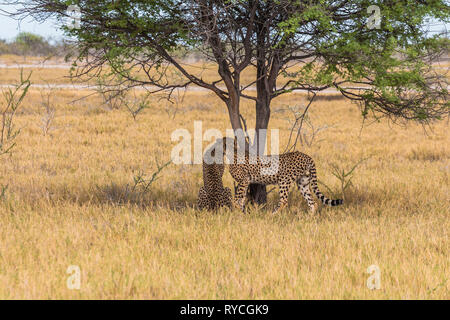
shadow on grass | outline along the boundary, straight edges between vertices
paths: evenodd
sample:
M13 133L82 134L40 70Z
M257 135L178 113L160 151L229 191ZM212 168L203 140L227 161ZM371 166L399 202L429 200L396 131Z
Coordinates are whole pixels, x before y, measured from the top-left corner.
M127 205L131 204L143 207L162 207L176 211L182 209L195 207L196 199L192 194L186 194L167 189L157 189L143 190L140 188L133 188L129 185L111 183L110 185L97 186L91 195L91 199L95 202L104 204Z
M198 189L186 188L182 190L176 190L167 185L155 187L145 191L140 188L133 188L130 184L112 182L103 184L76 187L65 185L55 185L42 189L13 190L10 192L20 194L20 198L30 203L36 203L42 199L54 204L65 202L81 205L101 205L124 206L131 205L143 208L161 208L179 211L186 209L194 209L198 211L196 206ZM343 206L348 207L378 205L395 200L389 191L374 190L367 186L350 187L346 192ZM308 215L309 209L299 191L293 188L290 193L286 212L293 212L293 215ZM271 213L278 202L278 188L269 194L267 204L263 205L247 204L245 212L249 214L266 215ZM340 195L325 194L326 196L335 199L343 197Z
M344 205L352 206L357 205L368 205L375 204L379 205L381 202L385 202L388 198L388 191L384 192L380 190L374 190L367 186L367 187L361 186L363 187L352 187L345 191Z
M144 191L139 188L132 188L129 184L111 183L107 184L75 187L70 187L66 185L56 185L47 187L44 189L11 190L13 194L19 195L22 200L31 204L35 204L43 200L53 204L64 202L80 205L101 205L124 206L131 205L143 208L163 208L178 211L183 209L196 207L196 193L177 192L173 190L167 189L155 188Z

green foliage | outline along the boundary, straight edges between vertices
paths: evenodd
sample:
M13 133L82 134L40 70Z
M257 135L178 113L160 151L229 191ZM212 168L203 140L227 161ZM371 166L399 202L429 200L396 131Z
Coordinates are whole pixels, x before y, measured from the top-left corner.
M320 1L310 5L305 11L297 13L279 24L280 30L285 39L294 39L296 34L302 32L309 23L313 24L316 35L311 38L309 49L317 52L320 58L307 64L294 74L284 74L295 79L294 85L308 83L318 86L330 85L338 88L349 97L363 100L365 114L370 110L377 110L404 117L419 120L433 119L435 115L429 112L438 100L440 111L448 113L448 105L442 103L448 96L448 88L443 85L439 94L421 94L413 99L408 91L423 92L430 89L430 80L441 83L447 83L446 79L433 75L428 57L436 56L440 53L449 51L448 37L436 35L431 37L424 32L422 25L431 17L449 22L449 6L441 1L427 1L423 2L411 1L352 1L352 5L363 10L372 5L377 5L380 9L381 24L379 29L368 29L366 25L369 14L355 15L351 22L345 23L333 19L334 10L330 11L329 1ZM349 94L342 86L352 84L371 85L372 89L359 95ZM420 101L422 108L410 103L414 100Z
M434 73L430 66L433 60L449 50L449 41L446 35L430 36L422 26L431 20L446 23L450 22L450 8L446 0L422 1L390 1L370 0L258 1L130 0L118 1L81 0L73 2L81 8L81 28L63 27L67 35L78 40L80 52L78 60L85 63L87 57L95 52L95 57L88 62L98 67L108 63L113 73L118 74L131 83L156 85L163 89L171 90L173 84L165 75L167 64L182 70L181 66L176 65L175 57L182 51L200 50L219 65L219 75L224 82L224 70L229 69L237 81L234 85L239 88L239 59L256 64L260 61L261 65L270 66L274 61L282 63L276 76L281 74L290 79L289 85L278 91L269 93L272 98L295 89L318 90L335 87L346 97L360 103L363 108L363 115L378 113L401 118L428 121L449 113L448 96L448 81L444 76ZM25 11L40 17L50 14L63 21L66 17L62 13L72 1L60 0L29 1L30 5ZM366 10L374 4L380 9L380 27L368 28L368 22L374 15ZM211 89L215 84L205 84L202 79L193 79L191 74L183 69L184 80ZM288 72L286 66L291 62L302 60L297 55L309 58L296 72ZM148 71L148 79L141 79L131 71L137 64ZM269 79L269 67L265 67L265 75ZM249 38L248 49L244 49L245 40ZM249 52L249 59L243 58ZM254 9L255 19L251 18ZM246 38L246 32L252 33ZM347 87L360 88L351 90Z

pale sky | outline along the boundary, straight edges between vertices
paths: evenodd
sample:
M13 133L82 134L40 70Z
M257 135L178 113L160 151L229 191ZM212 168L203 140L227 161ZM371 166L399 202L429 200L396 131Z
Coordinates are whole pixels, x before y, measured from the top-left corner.
M63 34L56 25L54 21L47 21L41 24L34 21L30 18L23 21L19 24L16 20L3 15L1 11L2 9L8 11L13 11L12 6L8 5L4 5L0 4L0 39L13 40L19 32L31 32L42 36L46 38L50 37L57 38L61 38Z
M61 32L56 24L56 21L46 21L43 23L38 23L34 21L30 18L24 21L22 21L19 25L17 21L2 14L1 9L9 11L13 11L12 9L13 7L9 5L0 4L0 39L10 40L14 39L17 34L24 31L34 33L42 36L46 38L53 37L51 38L59 39L63 37L63 33ZM430 26L430 30L434 32L439 32L446 29L448 31L450 31L450 24L446 25L442 23L435 23Z

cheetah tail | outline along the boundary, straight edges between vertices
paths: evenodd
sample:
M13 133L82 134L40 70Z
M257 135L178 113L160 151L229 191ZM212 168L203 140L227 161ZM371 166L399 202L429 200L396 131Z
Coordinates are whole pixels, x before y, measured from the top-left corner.
M311 179L311 186L313 191L316 195L322 202L324 205L333 206L342 205L344 200L340 199L335 199L337 200L330 199L324 196L320 191L318 187L317 180L317 175L315 165L314 167L314 163L310 169Z

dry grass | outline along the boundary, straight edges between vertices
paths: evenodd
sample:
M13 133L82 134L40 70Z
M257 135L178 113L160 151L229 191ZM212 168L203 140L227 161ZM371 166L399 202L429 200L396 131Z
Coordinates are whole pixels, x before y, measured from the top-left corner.
M237 211L201 212L193 208L202 179L200 165L169 165L147 193L138 188L132 193L129 188L139 170L151 175L156 167L156 160L163 162L170 158L172 130L183 127L193 132L193 120L203 120L203 129L217 128L223 131L229 124L225 107L211 93L188 93L174 120L166 111L166 102L154 98L151 109L145 110L134 120L125 109L110 111L100 105L100 99L94 97L70 103L90 92L61 90L54 92L56 112L49 134L44 135L40 129L42 114L39 91L31 90L16 123L23 128L13 155L0 158L0 184L9 186L0 201L0 298L105 298L182 298L205 299L211 298L288 299L325 298L450 299L449 198L450 153L448 124L446 120L435 124L427 135L419 125L395 126L384 121L361 128L361 119L357 107L343 100L322 99L311 107L311 118L317 126L328 125L311 147L297 147L316 159L319 178L336 196L340 196L339 183L331 173L332 164L349 170L359 159L371 156L356 169L352 187L346 191L344 206L330 209L324 207L318 215L311 217L298 190L292 190L289 208L276 217L269 214L278 199L275 192L270 193L268 208L252 208L245 215ZM270 128L280 128L281 146L285 145L289 132L287 105L304 104L304 95L291 94L275 101ZM78 265L82 271L81 290L69 290L66 285L68 265ZM381 269L381 290L368 290L366 268L374 264ZM242 112L252 128L253 105L245 103ZM232 187L231 177L226 172L224 184ZM322 186L324 193L332 195Z

